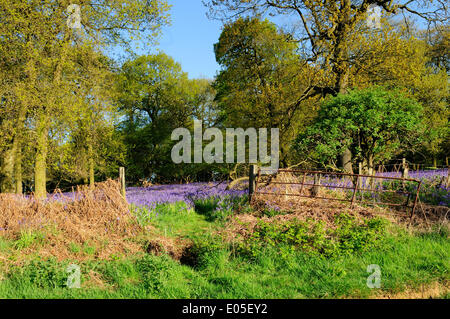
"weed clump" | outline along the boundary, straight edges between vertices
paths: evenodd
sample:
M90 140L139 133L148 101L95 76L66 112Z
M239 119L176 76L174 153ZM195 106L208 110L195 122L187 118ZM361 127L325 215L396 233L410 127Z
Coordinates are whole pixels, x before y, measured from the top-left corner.
M387 221L381 218L365 219L360 219L348 214L343 213L335 216L335 223L334 227L327 227L324 221L310 220L299 220L295 219L282 222L276 222L260 219L253 225L242 223L241 236L239 244L239 249L242 254L252 257L256 257L267 247L278 249L282 255L287 256L296 250L300 250L309 254L330 257L341 255L351 255L357 253L368 251L375 248L382 249L386 244L387 227L388 225Z
M21 267L13 267L7 277L12 281L22 285L27 284L39 288L48 288L52 289L59 288L65 288L67 285L67 281L69 274L65 270L68 264L67 262L63 265L59 264L53 257L45 261L40 259L34 260Z

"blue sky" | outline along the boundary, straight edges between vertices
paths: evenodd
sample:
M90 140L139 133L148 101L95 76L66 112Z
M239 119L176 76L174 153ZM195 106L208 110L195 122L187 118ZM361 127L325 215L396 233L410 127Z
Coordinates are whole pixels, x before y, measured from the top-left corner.
M201 0L167 0L172 6L170 13L171 15L172 25L164 27L159 42L158 49L173 57L176 61L180 63L184 71L187 72L190 78L204 78L213 79L219 69L219 65L215 61L213 46L218 40L222 27L221 21L208 19L206 15L207 8L203 5ZM278 16L269 19L280 26L292 25L293 21L291 16ZM140 51L140 54L148 54L156 52L150 52Z
M215 60L213 45L217 42L221 32L222 23L219 21L211 20L206 17L206 9L200 0L168 0L172 6L171 11L171 15L172 25L163 28L163 33L159 41L159 49L172 57L181 64L184 71L188 73L190 78L213 78L219 68Z
M163 33L159 41L159 49L172 57L181 64L184 71L188 73L190 78L206 78L213 79L220 67L216 62L213 47L218 41L222 28L222 22L217 20L211 20L206 17L207 8L203 5L201 0L167 0L172 6L170 13L171 15L172 25L162 29ZM289 15L269 19L280 25L283 25L289 22Z
M168 0L168 4L172 5L170 12L172 25L162 27L162 33L158 40L159 44L155 47L142 47L142 43L137 42L132 42L134 52L139 55L156 54L158 50L163 52L175 59L181 65L184 72L187 72L190 79L200 78L214 79L220 67L216 62L213 48L214 44L218 42L223 26L221 21L208 19L206 15L208 9L203 5L201 0ZM112 47L109 55L118 61L122 62L129 57L121 47ZM269 19L279 25L283 25L290 21L288 16L280 16Z

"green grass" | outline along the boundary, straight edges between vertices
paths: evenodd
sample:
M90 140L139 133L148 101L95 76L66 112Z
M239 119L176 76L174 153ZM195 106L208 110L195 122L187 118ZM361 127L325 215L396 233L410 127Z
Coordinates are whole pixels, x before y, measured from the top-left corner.
M99 272L108 289L89 288L69 289L65 287L67 263L59 263L48 261L39 264L33 263L25 267L11 271L0 284L0 298L7 298L323 298L346 297L368 297L375 292L367 287L366 282L368 275L366 271L368 264L378 264L381 268L382 291L397 292L407 287L418 287L422 284L448 280L448 242L445 238L434 236L419 236L392 240L395 247L384 252L374 251L358 256L339 257L330 259L311 256L301 253L292 254L289 258L280 259L276 249L267 249L263 255L250 262L245 258L233 256L231 251L224 249L218 249L209 254L200 266L194 268L179 263L165 256L147 256L137 259L125 259L107 262L87 263L82 265L82 274L87 274L91 270Z
M45 239L45 234L41 232L35 232L27 230L21 232L19 239L14 242L14 245L16 249L20 250L31 246L34 244L41 244Z
M139 257L118 258L111 261L91 261L80 263L82 289L70 289L66 287L68 265L75 262L67 261L60 263L53 260L33 260L25 266L4 270L0 261L0 298L341 298L345 297L362 298L373 296L378 292L393 293L409 288L417 288L421 285L449 281L450 246L447 233L440 231L423 234L411 234L396 227L384 236L383 246L372 245L366 250L353 251L349 254L335 254L326 257L321 254L312 254L300 249L291 249L286 240L270 246L260 242L257 254L250 256L241 252L238 248L224 243L211 233L222 225L211 220L206 216L187 209L181 203L165 206L151 222L160 233L170 237L186 237L195 241L192 250L192 262L181 263L166 256L147 255ZM371 289L367 287L367 265L376 264L381 267L381 289ZM19 249L13 243L0 238L0 253ZM97 274L103 284L88 285L91 273ZM349 238L360 238L358 232L344 233ZM290 254L280 254L284 247L291 250ZM83 251L87 247L73 247ZM448 294L441 297L448 299Z
M207 220L207 218L203 215L195 213L192 209L188 209L186 204L183 202L178 202L178 203L162 205L157 205L154 210L143 208L134 208L134 212L138 214L140 222L140 224L144 226L150 224L150 223L155 226L160 235L167 237L178 237L180 236L189 238L196 237L199 232L209 231L216 226Z
M11 242L1 237L0 238L0 253L6 253L10 251L12 244Z

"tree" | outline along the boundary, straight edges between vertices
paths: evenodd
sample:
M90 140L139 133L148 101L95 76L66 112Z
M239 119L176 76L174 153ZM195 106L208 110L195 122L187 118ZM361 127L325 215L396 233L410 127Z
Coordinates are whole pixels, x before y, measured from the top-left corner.
M446 6L444 1L428 1L406 0L402 1L380 0L366 0L358 1L344 0L340 1L328 0L276 0L210 0L203 2L210 8L210 16L228 21L244 15L260 16L266 14L273 16L281 15L288 16L292 23L292 38L299 43L304 58L313 65L327 71L324 78L319 81L308 81L309 88L304 92L311 96L344 93L350 88L349 81L351 69L358 64L350 53L349 49L357 36L362 32L368 32L370 28L365 23L368 16L368 7L376 5L380 7L383 13L390 16L404 15L406 23L408 16L418 17L432 24L444 23L448 19ZM341 157L342 165L346 171L351 171L351 153L345 149ZM305 95L300 98L305 100Z
M131 42L141 40L149 43L160 32L160 27L168 21L167 11L169 7L165 0L101 1L80 0L77 4L80 10L79 28L73 30L67 22L74 18L68 10L71 1L49 1L33 0L24 2L9 0L0 0L0 19L2 23L0 27L1 51L8 52L10 42L17 47L15 52L21 52L20 59L27 62L16 63L18 59L14 59L15 71L21 80L15 80L14 102L9 98L9 105L22 107L13 120L18 122L10 126L20 129L27 125L35 136L35 170L34 178L36 195L40 197L46 196L47 169L47 160L49 148L49 137L55 124L59 122L59 117L72 113L70 107L73 98L71 94L80 83L73 77L75 60L73 47L84 45L89 42L95 47L104 49L111 45L121 45L128 47ZM15 145L20 145L20 136L14 129L10 135L14 142L8 143L6 155L2 162L10 163L11 154L17 153ZM4 114L15 114L12 108ZM16 161L21 156L14 156ZM8 183L11 178L4 179ZM12 165L7 165L9 171Z
M65 117L61 117L61 124L58 130L66 134L68 138L62 138L63 146L57 149L51 157L57 165L51 165L52 171L57 177L57 183L78 183L81 178L85 184L89 183L92 188L94 185L96 172L110 171L106 166L113 168L122 157L120 147L116 149L121 143L114 143L114 131L121 115L115 104L117 93L114 89L114 63L100 52L87 45L75 48L73 75L78 84L73 90L73 109L70 114L64 113Z
M444 70L448 75L450 72L450 55L449 51L450 43L450 28L447 24L445 26L433 28L431 32L426 38L428 41L429 49L427 53L430 58L430 65L437 71Z
M426 64L426 73L421 76L420 81L414 94L419 102L423 103L425 110L425 120L427 129L425 135L423 146L423 153L431 155L433 162L433 166L437 167L437 158L441 154L443 159L448 156L450 150L446 146L450 137L450 128L448 124L450 116L449 100L450 100L448 80L450 73L450 58L449 54L450 36L450 28L446 25L445 27L433 29L430 35L426 36L425 56L427 57Z
M316 158L324 164L337 157L343 149L348 148L354 153L353 164L357 162L363 162L365 167L369 172L373 171L374 165L390 158L395 154L415 146L420 140L420 135L423 130L422 121L423 107L414 100L403 96L397 91L388 91L378 87L361 90L353 90L346 94L339 94L323 103L314 124L296 138L296 148L298 152L308 154Z
M174 129L181 127L191 128L193 116L200 116L208 114L212 110L208 105L211 94L207 93L209 82L197 80L189 80L187 73L183 72L181 66L170 57L163 53L155 55L140 56L123 64L121 73L118 80L119 102L121 108L127 116L127 120L123 124L123 131L125 135L125 141L128 146L129 175L131 179L136 181L140 178L149 177L164 179L169 178L174 169L168 169L172 162L170 156L172 143L171 134Z
M278 30L276 26L267 20L262 21L256 18L241 18L225 26L215 47L216 60L222 68L214 83L217 93L216 99L221 116L222 125L227 127L260 128L279 128L281 133L281 160L286 166L289 153L290 144L296 132L302 127L308 115L305 111L305 104L300 103L307 94L308 82L312 78L314 73L320 74L320 70L315 70L306 64L298 63L301 59L297 52L298 47L295 43L288 41L288 35Z
M232 21L235 17L247 14L259 16L263 14L276 15L292 15L296 17L300 26L292 32L292 37L302 44L303 52L308 61L315 63L323 63L330 64L332 69L333 81L331 86L323 87L317 87L313 89L335 94L345 92L348 86L348 74L350 70L351 60L348 49L355 31L364 27L368 14L369 7L376 5L383 9L386 14L393 15L406 13L422 18L431 23L437 23L447 20L445 3L438 1L437 5L429 1L416 1L412 0L404 1L379 1L365 0L356 2L348 0L338 1L327 0L323 1L282 0L278 1L264 0L212 0L203 2L210 8L210 16ZM370 28L366 26L366 30Z
M411 25L408 30L402 25L387 25L376 34L372 35L360 34L359 38L352 46L350 50L352 55L359 55L358 62L351 70L349 83L352 88L365 88L375 85L382 85L387 88L398 88L407 95L417 100L424 107L424 119L425 129L422 141L422 147L408 152L406 155L415 160L419 154L421 161L431 158L436 166L437 157L442 153L442 144L448 136L448 120L449 116L448 101L448 74L445 69L446 53L441 47L445 37L441 35L442 29L435 32L431 42L427 43L428 35L420 30L414 30Z

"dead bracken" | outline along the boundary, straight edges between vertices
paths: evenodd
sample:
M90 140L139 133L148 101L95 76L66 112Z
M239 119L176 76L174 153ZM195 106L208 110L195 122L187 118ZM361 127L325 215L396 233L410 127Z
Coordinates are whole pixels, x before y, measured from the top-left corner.
M28 197L5 194L0 194L0 235L9 239L19 240L25 233L40 238L39 243L23 249L23 256L38 248L40 256L53 256L61 260L69 258L82 259L87 257L70 247L91 247L91 251L97 258L107 258L113 255L131 253L141 251L142 247L131 239L144 230L138 224L134 216L130 213L128 204L121 194L118 181L109 180L102 183L98 183L94 189L87 187L79 187L72 197L58 193L46 200L38 199L32 196Z

